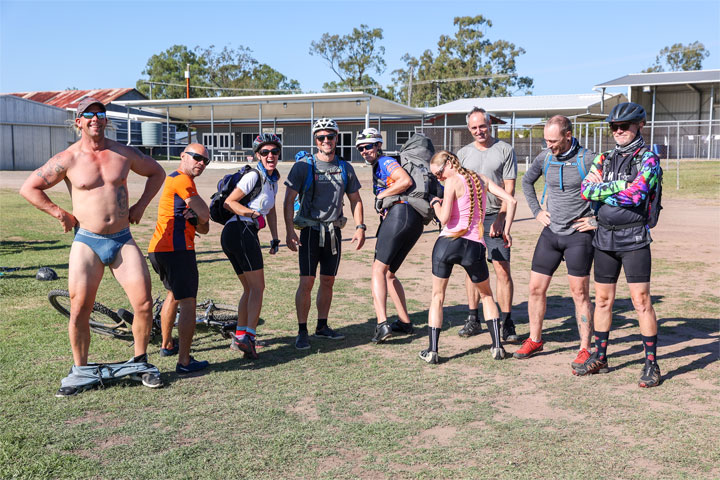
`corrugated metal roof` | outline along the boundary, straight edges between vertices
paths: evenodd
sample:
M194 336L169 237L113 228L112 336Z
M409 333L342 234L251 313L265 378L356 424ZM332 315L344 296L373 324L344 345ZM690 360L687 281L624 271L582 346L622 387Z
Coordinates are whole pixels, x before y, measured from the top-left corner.
M586 113L599 108L602 100L600 92L590 94L542 95L532 96L496 97L461 99L431 108L425 109L430 114L444 114L467 113L477 106L497 116L510 116L514 113L519 116L549 116L557 114L566 115L576 115ZM609 94L605 93L605 108L611 107L618 103L627 100L623 94Z
M106 105L118 98L135 89L131 88L118 88L116 89L73 90L55 91L29 92L10 93L12 95L65 109L76 109L79 102L84 98L90 96L95 98L99 101Z
M640 86L669 85L676 85L720 82L720 70L701 70L699 71L657 72L651 73L641 73L631 74L597 85L596 88L607 87Z

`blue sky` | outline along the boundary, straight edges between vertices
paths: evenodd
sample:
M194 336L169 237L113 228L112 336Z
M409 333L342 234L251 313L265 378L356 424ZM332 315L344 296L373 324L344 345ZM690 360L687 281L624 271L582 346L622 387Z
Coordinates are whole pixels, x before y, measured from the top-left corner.
M299 82L304 90L320 91L324 81L337 79L320 58L308 55L309 45L324 33L345 34L362 23L383 29L387 70L379 79L382 84L391 83L391 71L402 65L400 58L407 52L417 57L426 49L434 49L441 34L454 34L453 17L482 14L494 24L486 33L490 40L505 39L528 52L517 60L519 74L535 79L534 94L587 93L596 84L650 67L660 49L677 42L686 44L698 40L712 53L704 62L704 69L720 68L720 2L714 1L514 1L362 1L313 2L147 1L44 2L0 0L0 92L101 88L134 87L149 57L175 44L208 46L243 45L252 49L254 57Z

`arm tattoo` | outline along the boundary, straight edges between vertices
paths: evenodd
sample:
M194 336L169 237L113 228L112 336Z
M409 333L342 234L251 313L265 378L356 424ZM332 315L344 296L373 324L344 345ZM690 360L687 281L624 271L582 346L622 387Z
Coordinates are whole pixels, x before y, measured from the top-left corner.
M123 184L118 188L117 195L118 213L120 217L124 217L128 216L128 194L127 189Z

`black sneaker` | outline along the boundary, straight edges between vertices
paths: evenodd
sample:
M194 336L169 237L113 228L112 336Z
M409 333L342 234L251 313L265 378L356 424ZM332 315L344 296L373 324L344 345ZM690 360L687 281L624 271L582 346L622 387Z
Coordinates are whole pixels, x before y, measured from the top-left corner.
M300 332L296 338L295 344L295 348L299 350L306 350L310 348L309 337L309 336L307 332Z
M179 344L177 339L173 339L173 348L169 349L163 348L161 348L160 353L160 355L164 357L177 355L179 350Z
M519 341L519 338L516 332L514 323L510 317L504 322L502 324L502 341L508 343L514 343Z
M341 340L345 338L345 336L333 330L328 326L325 326L321 329L316 331L314 335L315 337L319 337L328 339L337 340Z
M191 355L188 365L183 366L179 362L176 366L176 373L180 374L184 374L193 373L203 370L209 366L209 361L196 361ZM151 375L146 373L143 377L146 375Z
M374 335L372 338L372 342L380 344L384 342L388 338L392 335L392 330L390 326L387 322L383 322L383 323L376 325Z
M573 369L572 373L577 376L581 376L593 374L598 373L608 373L609 369L608 365L607 358L600 360L597 355L597 350L590 355L590 357L581 365Z
M643 388L649 388L657 386L661 383L661 374L658 363L651 363L646 361L646 362L642 370L638 385Z
M55 397L62 398L73 396L74 396L78 394L83 390L81 390L75 387L69 386L67 387L62 387L56 392Z
M424 351L419 352L419 357L424 361L430 364L437 364L439 361L438 353L427 350L422 350Z
M392 332L407 334L413 334L414 330L412 323L404 323L399 320L395 320L390 326Z
M465 325L458 331L458 335L462 337L466 338L480 334L482 330L482 326L475 316L468 316Z

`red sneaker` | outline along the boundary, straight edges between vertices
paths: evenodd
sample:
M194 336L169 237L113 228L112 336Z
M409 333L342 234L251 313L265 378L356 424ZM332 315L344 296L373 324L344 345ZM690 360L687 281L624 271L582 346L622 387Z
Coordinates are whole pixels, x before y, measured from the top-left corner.
M514 358L519 359L525 359L530 357L543 350L543 346L544 342L536 342L528 338L523 343L520 349L519 349L513 354Z
M577 356L571 365L574 370L584 364L586 360L590 357L590 353L587 349L583 348L578 352Z

